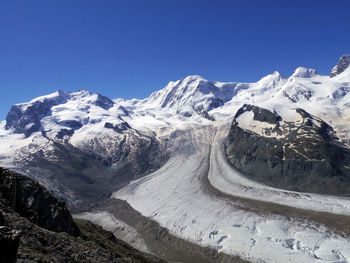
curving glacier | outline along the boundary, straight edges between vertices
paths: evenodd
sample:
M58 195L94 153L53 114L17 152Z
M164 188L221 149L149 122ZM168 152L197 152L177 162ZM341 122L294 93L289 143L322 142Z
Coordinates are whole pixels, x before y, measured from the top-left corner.
M172 234L201 245L214 248L221 252L238 256L256 262L325 262L330 260L334 262L346 262L350 260L350 240L345 238L339 233L317 223L270 213L266 211L250 211L238 200L212 193L204 183L205 177L209 176L210 180L218 189L233 195L279 202L285 205L294 205L307 209L319 208L325 210L331 210L333 205L338 203L338 199L315 196L309 199L308 194L293 194L246 181L240 176L231 176L235 172L225 162L224 158L220 153L220 141L225 133L218 127L199 125L188 125L184 129L171 135L171 156L168 162L159 170L143 178L132 182L127 186L114 193L112 197L126 201L136 210L170 230ZM344 200L338 213L349 213L350 200Z

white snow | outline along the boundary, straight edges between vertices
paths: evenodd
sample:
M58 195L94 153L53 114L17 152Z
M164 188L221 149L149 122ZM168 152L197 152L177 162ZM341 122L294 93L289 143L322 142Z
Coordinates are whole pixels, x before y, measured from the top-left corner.
M257 214L241 208L237 202L210 194L203 185L203 178L209 172L213 176L214 172L211 168L215 159L211 153L216 151L210 147L216 143L212 139L217 129L211 126L189 126L172 141L171 148L172 154L170 160L159 170L145 177L135 181L113 194L114 198L125 200L135 209L144 215L156 221L162 226L167 228L172 234L196 243L202 246L208 246L216 249L221 252L237 255L253 262L323 262L329 259L339 257L333 262L344 262L349 261L350 241L325 228L318 227L311 222L303 222L296 219L288 219L281 216L269 214ZM215 172L215 176L221 176L222 171L219 169ZM293 202L299 197L291 196L288 201ZM337 253L332 251L336 245ZM234 190L241 191L237 186ZM318 252L316 259L314 251Z
M309 78L310 78L317 74L316 70L312 69L305 68L303 67L298 67L295 71L291 77Z
M287 191L265 186L247 179L229 166L224 157L222 150L222 141L237 110L244 104L252 104L275 112L281 116L283 121L301 122L302 118L294 110L301 108L330 124L335 130L338 137L350 146L350 68L332 78L317 74L315 70L300 67L289 77L284 77L277 71L263 78L256 83L216 82L209 81L199 76L189 76L181 80L171 82L163 89L152 93L149 97L142 100L135 99L131 100L115 99L110 107L100 107L97 102L101 96L83 90L71 93L60 91L34 99L29 102L16 105L23 114L29 106L48 100L52 102L51 112L46 116L41 116L42 129L51 140L56 140L57 133L62 129L74 129L74 133L68 142L75 146L101 150L107 154L120 140L123 135L105 127L106 122L116 125L127 122L131 127L145 133L155 133L160 140L169 138L171 157L165 165L153 173L130 184L112 196L127 201L134 209L156 221L174 234L203 246L209 246L226 253L238 255L251 261L280 262L350 262L350 241L327 228L297 219L291 219L271 214L257 214L244 209L237 201L213 195L203 185L203 177L207 176L212 186L222 192L230 195L275 203L305 209L346 215L350 215L350 200L345 198ZM40 131L32 134L27 138L22 134L14 134L12 130L5 130L5 122L0 122L0 165L15 168L16 161L33 155L36 151L48 149L52 146L47 139L42 136ZM246 112L238 118L239 125L263 136L278 136L273 133L266 134L266 130L272 126L253 119L252 113ZM83 215L108 228L120 227L121 223L109 214L101 213ZM202 117L204 111L215 118L214 122ZM49 179L42 181L50 188ZM133 230L123 225L134 236ZM79 122L82 127L72 127Z
M273 136L274 137L278 137L277 133L273 133L267 134L266 132L267 128L272 130L275 126L275 125L265 122L257 121L253 119L255 113L248 111L240 115L236 120L241 128L246 129L252 131L260 136L269 137Z
M211 185L222 192L232 195L257 200L262 200L303 209L333 213L337 214L350 215L350 198L346 198L297 192L282 190L260 184L245 177L231 167L226 160L222 148L223 140L228 132L229 125L225 125L219 128L212 144L210 164L210 168L208 176Z

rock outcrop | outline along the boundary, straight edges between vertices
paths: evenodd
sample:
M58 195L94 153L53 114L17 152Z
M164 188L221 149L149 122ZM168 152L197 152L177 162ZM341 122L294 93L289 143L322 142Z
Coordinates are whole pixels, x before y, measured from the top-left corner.
M78 220L74 221L64 202L58 200L49 194L49 192L31 179L0 167L0 262L10 263L15 262L19 263L38 262L48 263L55 262L91 262L89 263L102 262L162 262L162 261L150 255L145 255L134 249L125 243L115 238L113 234L85 220Z
M348 53L347 55L343 55L340 59L339 63L331 70L330 76L331 78L336 76L340 74L346 70L350 65L350 56Z
M12 263L16 262L18 246L19 246L21 233L20 231L11 229L10 227L4 226L2 225L6 222L5 221L1 221L3 222L0 222L0 262ZM0 214L1 216L2 218L2 214Z
M271 186L289 190L346 196L350 194L350 150L338 140L331 126L321 120L314 117L302 109L297 109L296 113L301 117L298 121L292 122L283 121L279 115L266 109L250 105L244 105L236 114L226 141L226 152L229 162L238 170L250 178ZM247 118L252 114L253 129L243 125L248 120L241 120L239 116ZM245 112L247 115L242 116Z
M0 168L0 183L2 187L1 192L1 196L8 204L11 208L21 216L26 218L33 223L43 228L57 232L65 232L76 237L79 233L79 230L74 223L71 215L64 202L56 199L43 187L36 182L22 175L11 173L7 169Z

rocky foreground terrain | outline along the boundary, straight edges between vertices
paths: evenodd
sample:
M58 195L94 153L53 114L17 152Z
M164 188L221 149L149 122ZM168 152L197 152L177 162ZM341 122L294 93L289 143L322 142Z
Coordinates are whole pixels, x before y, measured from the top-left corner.
M56 199L44 188L34 181L26 177L2 168L0 168L0 262L9 263L15 262L20 263L49 262L89 262L93 263L100 262L164 262L154 257L141 253L131 247L124 242L116 239L112 233L104 230L99 226L95 225L88 221L82 220L73 220L71 215L64 202Z

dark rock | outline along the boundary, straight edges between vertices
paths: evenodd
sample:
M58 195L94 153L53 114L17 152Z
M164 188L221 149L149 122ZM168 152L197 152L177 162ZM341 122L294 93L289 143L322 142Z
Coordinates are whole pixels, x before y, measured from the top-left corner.
M112 129L116 132L118 133L122 133L123 131L127 131L126 130L131 128L129 124L127 122L123 122L119 124L113 125L112 123L106 122L104 126L105 128Z
M250 111L254 113L254 115L253 119L262 122L266 122L272 124L276 124L283 119L277 114L263 108L260 108L260 107L248 104L244 104L237 112L234 117L235 119L245 112Z
M330 74L330 76L331 78L336 76L340 74L346 70L349 67L350 63L350 56L348 53L347 55L343 55L340 59L340 60L337 65L333 68Z
M0 210L0 226L4 226L5 222L2 212Z
M10 172L6 169L0 168L0 184L3 186L1 190L1 197L7 201L10 207L20 215L26 218L33 223L43 228L57 232L65 232L76 237L79 232L64 202L58 200L52 196L47 190L31 179L25 176Z
M183 116L187 118L191 117L192 115L192 114L188 112L186 112L182 113Z
M62 129L57 133L56 138L58 139L62 139L65 137L63 136L67 136L71 137L74 133L74 129Z
M53 224L67 226L67 216L58 216L66 211L62 212L62 202L49 195L47 191L41 186L30 179L13 172L1 168L0 179L1 192L0 199L0 220L7 226L0 226L0 262L9 263L15 262L20 263L35 263L39 262L48 263L55 262L59 263L72 262L80 262L93 263L97 262L106 263L129 262L139 263L148 262L164 262L153 256L141 253L124 242L116 239L112 233L104 230L101 227L84 220L78 220L74 222L70 222L76 229L76 235L73 236L69 231L58 233L50 230L46 227L52 228ZM45 223L41 225L40 220L33 220L33 205L29 205L22 204L22 198L28 197L28 192L32 193L29 198L33 197L35 201L27 200L31 203L36 203L40 201L39 212L45 214L54 212L55 215L51 216L52 224ZM68 210L67 215L71 220L71 215ZM45 198L41 198L44 191ZM18 200L20 200L18 208Z
M17 252L20 242L20 240L21 232L17 230L14 230L9 227L4 226L0 226L0 262L9 263L15 263L16 261L17 256Z
M301 109L295 110L303 117L303 122L298 124L294 123L280 122L280 118L273 113L265 109L254 106L254 119L267 122L276 125L275 131L283 137L278 139L274 137L262 136L255 133L249 130L242 129L234 118L226 143L226 150L228 161L238 170L250 178L271 186L296 191L320 193L346 196L350 194L350 150L338 140L331 126L321 120L316 120L312 115ZM242 112L252 108L245 105L236 113L236 117L243 113Z
M213 109L217 108L223 105L224 105L224 104L223 100L222 100L218 98L214 98L210 100L210 103L208 108L207 111L209 111Z
M97 99L94 104L97 106L98 106L106 110L110 109L112 106L113 108L114 102L107 97L100 95L99 93Z
M39 118L39 114L34 111L32 107L29 107L23 114L20 110L16 105L13 105L10 111L7 115L5 128L8 129L12 128L14 129L14 133L24 133L26 137L29 137L32 133L40 130L41 126L40 120Z
M23 158L19 158L17 165L31 177L39 181L49 182L50 191L67 202L70 207L85 209L94 205L98 202L107 198L115 191L129 182L152 172L162 166L168 158L166 150L161 142L154 137L147 134L143 134L133 129L128 129L121 132L122 136L109 137L108 146L100 138L93 138L85 142L84 146L79 148L72 145L68 142L50 141L51 147L43 150L39 146L37 151L33 153L33 147L30 151L30 157L26 153ZM124 127L116 127L120 131L128 127L125 123ZM107 127L114 127L113 125L107 123ZM27 151L25 147L22 151Z
M6 122L5 129L14 129L14 133L24 133L26 137L30 136L34 132L40 131L41 127L41 122L40 124L40 119L51 114L51 107L58 104L58 103L62 103L66 101L66 97L61 92L59 96L55 99L45 99L42 101L37 101L33 103L29 106L23 110L20 105L13 105L10 110L6 117Z
M61 121L56 124L58 124L64 126L65 126L74 130L80 129L83 125L79 121L73 120L63 120L65 121Z
M340 87L339 89L334 92L333 93L332 95L333 99L340 99L347 95L350 91L350 88L348 87Z
M130 116L130 114L128 110L124 107L123 106L119 106L118 109L121 109L119 110L123 111L124 115L126 116Z
M196 110L197 114L206 119L211 121L215 121L215 118L211 115L205 110L202 108L197 108Z

